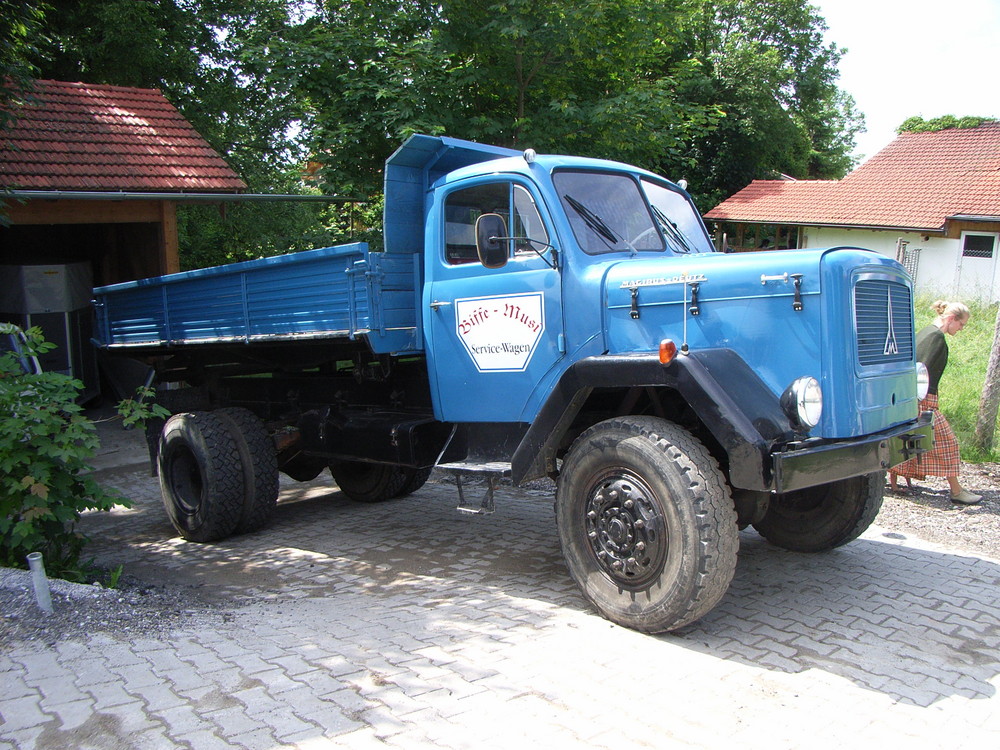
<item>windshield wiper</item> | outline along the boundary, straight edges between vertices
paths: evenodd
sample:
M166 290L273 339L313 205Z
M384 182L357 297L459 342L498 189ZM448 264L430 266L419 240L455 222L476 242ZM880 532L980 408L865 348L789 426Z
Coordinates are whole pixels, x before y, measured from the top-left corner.
M600 216L570 195L564 194L564 199L584 220L588 227L604 239L616 245L622 241Z
M663 230L673 242L676 245L680 245L679 250L688 253L692 253L696 252L686 237L662 210L655 205L651 205L652 212Z

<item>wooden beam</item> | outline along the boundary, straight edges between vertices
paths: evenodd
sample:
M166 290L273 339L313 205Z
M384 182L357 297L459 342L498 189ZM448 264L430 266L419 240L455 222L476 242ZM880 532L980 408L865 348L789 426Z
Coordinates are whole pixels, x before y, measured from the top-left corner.
M159 241L159 252L160 274L176 273L180 271L178 234L175 202L164 201L160 204L161 210Z
M1000 222L975 222L956 220L949 220L946 225L945 237L952 239L956 239L960 238L963 231L967 232L989 234L1000 232ZM932 236L936 236L932 232Z
M14 200L8 202L8 213L12 225L91 224L137 223L159 223L162 219L162 205L167 201L122 201L40 200L29 200L22 203ZM170 201L171 211L174 205Z

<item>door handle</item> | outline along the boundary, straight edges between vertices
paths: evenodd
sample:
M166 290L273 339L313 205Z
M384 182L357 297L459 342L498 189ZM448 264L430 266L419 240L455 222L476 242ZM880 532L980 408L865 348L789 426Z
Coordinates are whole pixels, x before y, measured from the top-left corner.
M436 300L431 302L429 306L433 310L437 311L440 307L447 306L451 306L452 304L451 302L443 301L438 301Z

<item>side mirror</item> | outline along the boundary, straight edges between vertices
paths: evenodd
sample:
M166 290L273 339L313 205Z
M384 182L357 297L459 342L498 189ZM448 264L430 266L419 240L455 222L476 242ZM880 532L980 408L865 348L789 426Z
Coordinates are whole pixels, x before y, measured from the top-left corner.
M481 215L477 218L475 227L477 250L480 261L484 267L493 269L504 267L508 260L508 234L506 224L502 216L495 213L487 213Z

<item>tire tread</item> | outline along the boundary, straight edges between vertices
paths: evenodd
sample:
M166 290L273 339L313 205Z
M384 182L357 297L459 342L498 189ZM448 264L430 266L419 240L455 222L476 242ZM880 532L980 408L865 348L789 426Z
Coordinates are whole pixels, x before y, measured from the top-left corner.
M173 432L180 432L177 438L204 450L207 463L203 468L205 482L201 510L201 520L195 525L185 524L172 505L172 491L162 466L159 473L163 500L172 523L181 535L190 541L205 542L218 540L234 534L242 514L244 477L238 449L225 423L217 416L209 412L196 411L173 415L165 424L161 437L161 461L164 454L164 444L171 439Z
M249 410L241 407L225 407L215 412L228 427L240 453L244 476L244 504L236 533L247 533L261 529L268 523L276 505L279 490L277 456L272 439L260 419Z
M624 613L605 607L577 580L588 599L608 618L623 625L647 632L661 632L678 628L699 619L715 606L728 589L735 571L739 541L735 509L718 463L703 444L680 426L655 417L628 416L610 419L593 426L579 436L564 463L557 494L557 521L562 521L560 532L566 551L569 517L563 518L561 506L570 502L567 475L578 461L584 461L586 450L597 449L632 438L640 438L661 454L687 485L687 498L694 520L692 531L696 532L699 551L696 568L690 582L690 595L683 600L676 596L645 611ZM573 576L575 555L566 554L567 562Z

